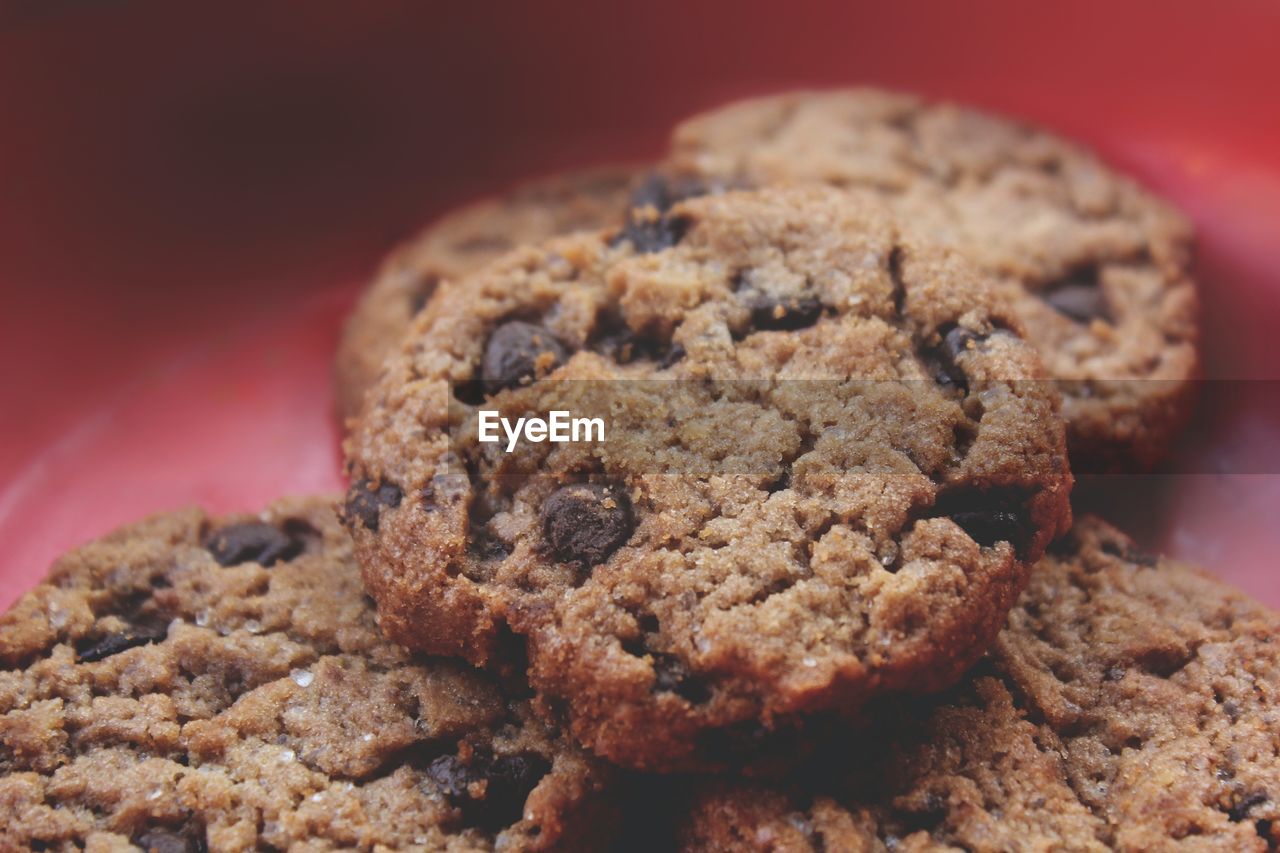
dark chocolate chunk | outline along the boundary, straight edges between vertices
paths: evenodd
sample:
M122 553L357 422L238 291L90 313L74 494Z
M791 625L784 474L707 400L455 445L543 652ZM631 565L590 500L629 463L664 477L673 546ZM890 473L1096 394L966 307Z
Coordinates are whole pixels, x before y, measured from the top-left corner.
M507 388L516 386L545 374L564 362L567 355L565 348L544 327L521 321L510 321L497 328L490 337L484 352L481 369L487 388L491 393Z
M629 364L642 355L645 342L636 336L628 327L614 328L595 342L594 348L597 352L619 364Z
M575 484L563 487L550 496L543 507L542 519L544 536L559 560L591 566L603 562L631 536L634 526L630 500L623 490L614 487L592 484Z
M943 334L943 343L944 349L950 360L955 362L959 355L968 350L970 342L975 342L981 339L979 335L972 331L963 327L957 326L951 328Z
M1033 534L1025 499L1013 490L985 490L962 488L942 493L930 513L932 517L948 517L980 545L988 547L1002 541L1008 541L1020 555L1029 544Z
M606 331L593 344L594 350L620 364L629 364L638 360L648 360L656 362L660 368L667 368L685 356L684 348L678 344L666 344L654 338L636 334L620 320L613 320L605 324Z
M925 362L935 381L946 387L953 387L967 393L968 386L965 374L959 363L959 357L970 348L971 344L980 341L982 337L971 331L959 326L952 326L940 331L941 339L940 345L930 348L925 354Z
M452 383L453 393L455 398L466 405L477 406L484 402L486 398L486 383L481 379L472 379Z
M686 356L686 350L680 343L673 343L667 350L659 360L659 367L663 369L669 368L681 360Z
M495 756L475 751L466 763L454 755L445 755L434 760L426 769L426 777L437 785L441 792L462 814L463 820L467 825L480 827L490 832L496 832L519 821L523 814L525 801L537 783L550 769L550 762L535 753L523 753L507 756Z
M651 174L633 191L626 223L612 241L613 246L629 239L638 253L652 253L673 247L683 238L691 223L686 218L668 215L669 209L678 202L707 192L706 186L695 180L672 180L658 174Z
M626 224L612 240L610 245L616 245L630 240L636 252L643 254L655 253L675 246L682 240L692 224L689 218L656 213L652 208L640 208L632 211L628 216Z
M1102 289L1097 268L1092 266L1086 269L1079 270L1039 292L1042 299L1060 313L1079 323L1088 323L1095 319L1100 319L1110 322L1111 318L1105 293Z
M651 173L632 192L630 203L631 208L640 208L651 207L660 213L664 213L672 206L680 201L706 194L708 188L701 182L693 178L672 179L657 173Z
M697 679L684 663L672 655L657 653L653 653L653 664L655 678L653 688L654 692L672 692L695 704L706 702L711 698L712 692L705 683Z
M262 522L247 522L226 526L214 531L205 537L203 544L221 566L232 566L247 562L255 562L268 568L281 560L289 560L301 553L304 543L301 538L296 538L273 525Z
M949 517L976 541L981 545L989 546L1001 541L1009 541L1014 544L1020 541L1025 524L1021 516L1015 512L997 508L984 508L972 510L956 510Z
M205 853L207 847L203 838L203 832L179 831L163 828L154 828L146 831L132 839L133 843L148 853Z
M160 641L167 636L167 630L159 626L145 628L133 628L114 633L95 641L81 641L76 644L77 661L81 663L97 662L129 649Z
M397 486L390 483L375 484L366 478L352 484L348 491L344 507L343 520L350 526L357 522L376 533L379 529L381 509L392 508L399 506L402 496L402 490Z
M1228 816L1233 822L1240 822L1244 820L1248 817L1250 811L1256 806L1266 803L1270 799L1265 791L1255 791L1247 795L1236 804L1229 809Z

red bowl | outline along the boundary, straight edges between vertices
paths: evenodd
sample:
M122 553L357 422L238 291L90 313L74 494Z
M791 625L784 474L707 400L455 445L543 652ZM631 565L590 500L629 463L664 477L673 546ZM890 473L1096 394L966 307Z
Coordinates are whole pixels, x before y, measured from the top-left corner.
M802 85L874 83L958 99L1025 117L1085 140L1182 206L1198 224L1209 377L1206 393L1197 428L1180 450L1179 475L1084 480L1076 507L1103 511L1152 546L1198 561L1276 606L1280 589L1270 570L1280 549L1280 429L1275 332L1280 314L1280 6L1255 2L1027 4L1018 2L787 5L748 0L733 3L509 4L500 12L470 4L328 4L222 3L201 8L137 0L110 4L13 4L0 14L0 279L0 607L33 584L56 554L139 515L198 502L218 511L256 507L281 494L341 489L338 435L330 413L329 361L340 318L381 252L432 214L525 176L577 165L656 155L673 120L729 98Z

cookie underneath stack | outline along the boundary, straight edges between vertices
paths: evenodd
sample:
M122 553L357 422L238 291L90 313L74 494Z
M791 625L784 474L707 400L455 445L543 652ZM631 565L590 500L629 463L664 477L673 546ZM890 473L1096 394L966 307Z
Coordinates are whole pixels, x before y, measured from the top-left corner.
M258 515L215 519L196 511L154 518L123 529L58 560L47 581L20 599L0 621L0 849L186 851L272 849L380 849L571 848L603 843L618 805L607 795L611 771L534 715L524 686L504 684L458 662L417 657L382 638L361 587L350 544L326 498L279 503Z
M873 90L782 95L734 104L680 124L665 159L649 168L597 169L541 181L443 218L390 258L348 321L334 369L352 487L344 498L282 501L257 515L214 518L195 510L144 520L66 556L0 622L0 850L763 850L1280 849L1280 617L1192 568L1147 554L1095 516L1070 521L1072 471L1143 471L1166 455L1193 403L1198 337L1188 226L1175 211L1070 142L971 110ZM479 410L531 416L556 407L608 415L614 434L594 444L522 444L514 453L479 440Z
M880 708L874 735L843 746L784 782L764 785L709 784L700 792L682 831L687 850L1108 850L1208 849L1267 851L1280 844L1280 622L1276 615L1192 567L1139 552L1125 536L1096 518L1085 518L1040 564L988 656L957 688L939 697Z

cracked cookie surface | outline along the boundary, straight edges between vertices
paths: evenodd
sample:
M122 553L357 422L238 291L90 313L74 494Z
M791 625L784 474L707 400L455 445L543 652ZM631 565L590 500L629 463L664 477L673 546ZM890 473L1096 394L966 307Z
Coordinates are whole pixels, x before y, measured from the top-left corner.
M722 785L702 791L685 828L685 847L692 850L1007 850L1011 849L1268 851L1280 843L1280 616L1185 564L1141 554L1120 532L1093 517L1086 518L1040 562L987 659L948 696L879 708L879 726L782 785Z
M1025 580L1025 567L1068 522L1070 482L1056 395L1011 311L962 259L902 233L877 204L826 187L721 193L635 209L624 227L519 250L473 276L440 289L386 369L346 447L352 484L344 514L385 631L407 645L487 663L510 632L527 639L530 679L549 704L567 712L576 735L593 750L624 765L663 769L718 766L812 711L855 707L880 692L938 690L956 679L989 645ZM527 413L594 408L609 420L606 441L522 444L513 452L476 440L479 408Z
M257 849L537 849L587 842L610 823L602 805L609 774L558 731L536 719L524 695L459 662L418 657L382 638L353 560L349 538L333 514L331 498L280 502L259 515L214 518L195 510L159 516L122 529L58 560L47 578L0 619L0 849L211 851Z
M1071 455L1078 473L1150 467L1162 457L1190 412L1198 368L1197 300L1190 273L1190 228L1181 216L1133 182L1114 173L1087 151L1052 135L970 109L875 89L787 94L736 103L686 121L674 131L669 167L675 174L757 185L786 181L815 181L873 191L891 205L903 222L960 251L992 275L1007 292L1051 376L1060 380Z
M366 391L375 381L384 358L397 346L415 314L423 307L440 281L452 279L474 270L521 244L537 243L557 235L601 228L620 220L628 199L636 172L622 167L601 167L523 184L506 195L473 203L439 219L389 257L357 303L345 325L334 363L334 385L340 417L348 418L357 415Z

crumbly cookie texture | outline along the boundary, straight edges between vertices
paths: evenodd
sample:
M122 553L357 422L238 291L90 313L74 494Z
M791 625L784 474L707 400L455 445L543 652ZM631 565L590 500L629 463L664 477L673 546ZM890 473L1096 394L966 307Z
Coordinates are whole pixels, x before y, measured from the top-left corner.
M358 414L365 392L375 381L384 359L397 346L415 314L422 308L440 282L464 275L518 246L577 231L595 230L621 221L637 171L622 167L602 167L536 181L519 187L507 195L474 203L437 221L390 256L357 303L345 325L334 363L334 385L339 415L346 419Z
M343 513L387 634L406 645L486 663L509 632L527 638L531 681L593 750L621 764L652 769L719 766L799 715L836 706L850 710L880 692L938 690L955 680L990 644L1046 542L1068 526L1070 479L1056 394L1011 310L961 258L901 233L878 204L830 188L811 186L709 195L637 208L624 228L523 249L437 293L376 386L346 449L352 484ZM523 444L514 452L475 440L478 408L528 413L587 408L607 396L607 441Z
M1011 298L1050 375L1061 381L1071 457L1078 472L1149 467L1162 458L1189 414L1198 370L1197 300L1190 272L1190 228L1179 214L1129 180L1118 176L1087 151L1051 135L966 108L875 90L795 93L740 102L686 121L674 132L670 168L677 174L757 185L785 181L814 181L877 192L903 220L931 238L957 248L995 278Z
M461 663L414 656L382 638L361 587L349 540L326 499L283 501L259 515L213 518L194 510L154 518L125 528L58 560L48 578L0 619L0 849L204 851L263 849L443 850L536 849L584 842L610 825L604 801L609 772L532 714L528 700Z
M882 728L829 755L824 764L777 786L721 784L697 798L683 838L689 850L1168 850L1268 851L1280 848L1280 617L1189 566L1139 553L1129 539L1096 518L1087 518L1033 570L1032 579L986 661L942 701L892 704L879 710Z

